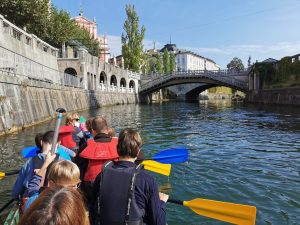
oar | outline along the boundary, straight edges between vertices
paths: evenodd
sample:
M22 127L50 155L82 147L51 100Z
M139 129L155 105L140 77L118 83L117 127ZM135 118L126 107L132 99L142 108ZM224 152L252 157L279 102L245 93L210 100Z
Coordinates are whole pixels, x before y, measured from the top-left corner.
M184 162L188 160L188 150L184 148L170 148L172 149L163 150L157 153L150 159L147 160L154 160L154 161L166 164L171 164L180 163Z
M57 110L55 111L59 113L57 117L56 127L55 128L53 140L51 148L51 153L54 154L56 150L56 146L59 132L60 125L62 118L62 113L65 113L66 111L66 110L62 108L57 108L59 109L55 109Z
M15 199L11 199L10 201L6 203L2 208L1 206L0 213L2 213L2 211L4 211L10 204L14 202Z
M256 218L256 207L247 205L244 205L217 201L198 198L188 201L182 201L173 199L169 199L168 202L174 203L188 207L193 211L198 214L207 217L212 218L234 224L243 225L254 225Z
M157 173L167 176L169 176L171 171L171 164L164 164L150 160L146 160L141 163L142 164L144 165L144 169Z
M14 175L19 173L19 171L15 171L7 172L8 173L2 172L0 170L0 180L1 180L6 176Z

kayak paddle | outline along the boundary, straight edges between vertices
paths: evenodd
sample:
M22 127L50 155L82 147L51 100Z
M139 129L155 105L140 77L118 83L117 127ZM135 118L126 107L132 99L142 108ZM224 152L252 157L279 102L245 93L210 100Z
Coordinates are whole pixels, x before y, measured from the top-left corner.
M157 162L156 162L152 160L146 160L141 163L142 164L144 165L144 169L147 170L157 173L167 176L169 176L171 171L171 164L164 164Z
M188 150L184 148L170 148L172 149L163 150L157 153L150 159L148 160L154 160L154 161L166 164L171 164L180 163L184 162L188 160Z
M53 155L56 151L56 146L58 138L59 131L60 125L62 118L62 113L65 113L66 111L66 110L62 108L57 108L59 109L55 109L57 110L55 111L59 113L57 117L56 126L55 128L53 140L51 148L51 152Z
M4 173L6 172L1 172L0 170L0 180L1 180L6 176L14 175L19 173L19 171L15 171Z
M232 203L211 200L205 199L198 198L188 201L182 201L173 199L169 199L168 202L174 203L188 207L193 211L198 214L207 217L212 218L234 224L245 225L255 225L256 215L256 207L247 205L236 204Z

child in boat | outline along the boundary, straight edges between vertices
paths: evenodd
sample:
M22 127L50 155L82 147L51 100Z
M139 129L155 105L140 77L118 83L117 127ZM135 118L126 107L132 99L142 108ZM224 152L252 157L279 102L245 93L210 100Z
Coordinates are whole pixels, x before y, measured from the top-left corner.
M44 191L36 201L32 205L28 210L21 218L18 225L42 225L46 224L59 225L63 224L74 225L90 225L89 221L85 206L81 195L78 191L73 188L67 187L61 187L55 186Z
M36 173L33 176L24 195L28 196L29 198L26 203L25 208L25 212L32 203L39 195L40 191L42 191L44 187L51 187L56 186L67 187L71 187L78 188L79 184L81 183L80 178L80 173L79 169L76 164L70 161L62 160L56 161L52 164L51 164L54 158L50 151L47 155L43 165L41 169ZM48 173L47 179L47 183L44 182L46 174L47 168L51 163Z
M40 169L42 166L44 162L46 155L51 149L54 135L54 131L48 131L44 134L38 133L35 138L36 145L40 149L36 155L27 160L20 170L16 181L13 187L12 193L12 197L15 199L22 198L24 192L28 186L29 182L34 174L34 170ZM66 157L62 157L62 152L59 154L57 154L57 158L63 159ZM67 154L66 152L65 155Z

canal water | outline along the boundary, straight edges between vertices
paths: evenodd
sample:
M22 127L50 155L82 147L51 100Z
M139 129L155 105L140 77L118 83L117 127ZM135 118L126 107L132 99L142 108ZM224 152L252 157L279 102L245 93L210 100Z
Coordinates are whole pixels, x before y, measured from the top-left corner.
M206 101L196 103L172 102L148 105L122 105L102 108L80 113L86 117L100 115L105 116L111 126L116 128L117 135L122 128L131 127L139 130L144 141L143 150L146 156L151 156L160 150L175 147L187 147L189 151L189 162L173 165L170 177L153 174L160 186L160 190L169 194L175 199L190 200L196 198L202 198L257 206L257 224L277 225L292 224L300 224L300 109L284 107L261 107L250 105L235 105L225 101ZM22 147L34 145L34 137L37 132L43 132L55 126L55 121L51 121L26 129L21 132L4 137L0 137L0 171L8 171L20 168L24 160L20 154ZM208 219L198 215L187 208L167 203L167 209L168 225L188 224L192 225L201 224L226 224L212 219ZM11 188L16 176L10 176L0 181L0 206L8 201Z

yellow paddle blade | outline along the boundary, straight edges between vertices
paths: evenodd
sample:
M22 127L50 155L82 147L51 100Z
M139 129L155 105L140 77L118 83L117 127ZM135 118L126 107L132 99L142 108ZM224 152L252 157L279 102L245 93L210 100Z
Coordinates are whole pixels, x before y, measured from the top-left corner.
M234 224L243 225L255 225L256 215L256 207L252 206L223 202L211 200L197 198L190 201L183 201L183 205L188 207L196 213L200 215L219 220Z
M0 172L0 180L1 180L5 177L5 173L4 172Z
M171 164L165 164L159 163L155 161L151 160L146 160L141 163L144 165L144 169L157 173L167 176L169 176L171 171Z

